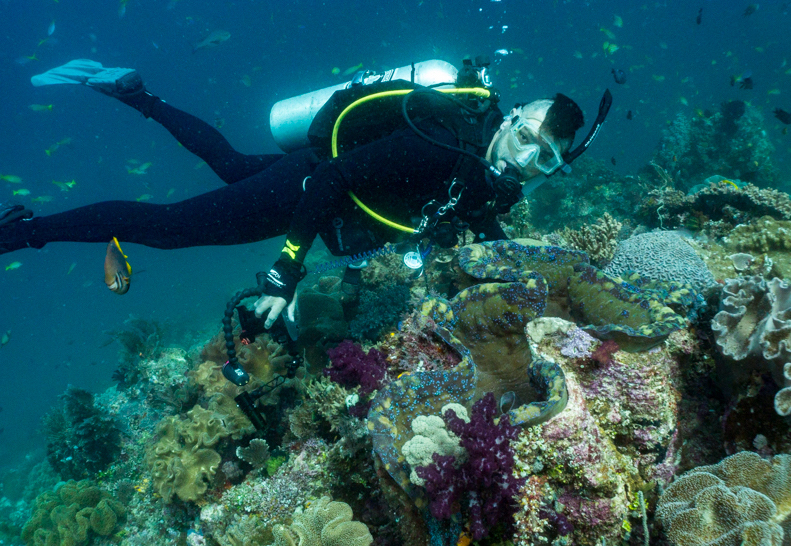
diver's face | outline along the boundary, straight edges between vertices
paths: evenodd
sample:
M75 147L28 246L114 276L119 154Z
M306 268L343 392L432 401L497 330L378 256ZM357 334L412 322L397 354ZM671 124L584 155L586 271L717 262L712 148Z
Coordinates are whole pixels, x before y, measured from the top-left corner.
M487 153L487 160L502 172L507 167L512 167L519 173L520 178L523 182L542 174L537 168L531 164L523 167L516 162L509 141L511 137L511 129L512 125L510 120L507 120L502 123L500 128L494 136ZM515 109L511 111L511 117L519 112Z

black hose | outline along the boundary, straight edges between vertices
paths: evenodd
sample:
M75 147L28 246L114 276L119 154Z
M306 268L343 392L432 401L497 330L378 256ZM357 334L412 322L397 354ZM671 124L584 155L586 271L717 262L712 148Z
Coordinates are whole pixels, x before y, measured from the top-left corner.
M223 367L223 375L230 381L235 384L240 386L249 382L249 376L240 366L236 355L233 328L233 315L236 307L245 299L251 297L259 297L263 294L264 288L264 284L262 280L265 273L259 273L257 276L259 283L257 287L245 289L236 293L227 304L222 321L226 349L228 360Z
M402 115L411 129L420 137L432 144L441 148L468 156L478 161L487 169L491 169L493 165L485 159L469 151L459 147L450 145L437 141L418 129L411 119L408 112L408 102L413 95L417 93L428 93L435 94L447 100L452 102L463 109L471 113L477 114L481 113L480 109L476 109L466 105L454 97L449 96L435 90L429 88L421 89L418 88L406 94L402 101Z

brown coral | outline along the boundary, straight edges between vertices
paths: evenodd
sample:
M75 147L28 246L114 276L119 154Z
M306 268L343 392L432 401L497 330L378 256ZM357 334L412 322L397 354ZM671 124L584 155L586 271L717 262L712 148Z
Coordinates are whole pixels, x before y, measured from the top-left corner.
M612 259L618 246L617 237L622 227L621 223L607 213L606 213L593 224L583 226L578 230L572 230L568 228L561 230L560 234L567 242L571 248L586 252L594 265L604 265Z
M165 418L158 426L159 440L148 449L146 460L151 470L154 486L167 503L176 496L185 501L196 501L206 492L208 481L214 476L221 461L220 455L211 448L221 439L230 435L223 422L222 416L214 412L196 406L187 413L187 419L181 419L177 416Z
M92 541L93 535L108 536L115 530L119 521L125 514L124 506L112 498L108 492L100 489L96 484L88 480L77 482L70 480L54 491L46 491L36 498L30 520L25 524L21 537L27 544L54 544L85 545Z
M712 183L707 187L691 195L686 195L676 190L667 190L659 198L649 197L642 202L637 216L652 219L656 217L658 207L662 206L661 215L665 219L664 227L680 225L684 225L686 217L692 213L701 213L712 220L723 220L733 225L743 223L750 218L769 216L778 220L791 220L791 197L786 193L773 189L763 188L747 183L741 183L738 188L729 183Z
M351 508L347 503L333 501L328 497L322 497L303 511L298 509L294 516L294 522L288 528L282 525L277 525L272 529L275 536L274 546L367 546L372 543L373 538L365 525L360 522L352 521L353 513Z
M777 220L769 216L764 216L756 221L748 224L739 224L724 241L730 246L738 250L755 251L764 253L774 250L791 251L791 221Z
M677 546L730 545L745 545L779 546L783 543L784 527L788 533L791 528L791 455L778 455L766 461L754 452L740 452L723 460L718 464L696 468L684 474L669 487L659 499L656 515L665 528L668 536Z

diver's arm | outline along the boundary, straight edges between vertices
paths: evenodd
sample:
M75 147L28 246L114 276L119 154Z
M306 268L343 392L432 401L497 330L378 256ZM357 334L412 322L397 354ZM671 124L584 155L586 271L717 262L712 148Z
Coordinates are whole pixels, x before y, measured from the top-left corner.
M265 325L269 327L287 304L293 304L297 284L304 275L303 261L321 227L325 226L336 216L344 201L350 198L348 193L378 188L382 191L411 195L409 185L420 186L424 194L428 185L443 183L454 167L458 154L432 145L409 130L403 130L344 154L332 160L322 162L306 182L305 191L292 217L287 239L279 259L268 273L264 296L256 302L255 307L258 316L268 313ZM436 139L453 144L457 142L453 134L438 125L427 128Z

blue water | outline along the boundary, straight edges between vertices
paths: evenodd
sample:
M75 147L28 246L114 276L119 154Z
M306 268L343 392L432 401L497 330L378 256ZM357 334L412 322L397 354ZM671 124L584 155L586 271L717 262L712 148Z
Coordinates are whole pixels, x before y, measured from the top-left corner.
M221 186L221 180L175 142L165 130L125 106L81 86L31 87L29 77L75 58L91 58L109 66L136 67L150 90L170 103L207 120L224 119L223 133L243 153L272 153L277 151L268 129L268 111L277 100L344 81L331 71L361 64L376 71L436 57L457 64L464 55L490 54L501 48L513 51L494 66L493 77L506 106L562 92L576 100L592 122L603 90L610 87L614 95L614 109L589 155L607 161L615 157L615 171L632 174L649 160L665 126L679 112L689 115L696 109L715 109L725 100L749 100L764 113L768 135L777 148L774 161L789 180L789 137L781 134L782 125L771 116L773 108L791 109L789 17L781 2L762 2L754 15L742 16L749 2L517 1L513 0L265 1L129 0L122 18L118 1L54 0L0 0L0 120L0 173L22 176L23 184L0 183L0 201L22 186L35 195L53 195L52 202L30 204L30 197L20 199L40 216L107 199L132 199L151 193L153 203L174 202ZM242 246L161 251L130 244L123 245L136 272L130 293L118 297L103 286L104 244L61 244L0 256L0 332L11 330L11 341L0 349L0 467L44 444L38 430L41 417L69 383L95 391L109 387L119 348L102 332L119 328L130 314L169 324L172 342L185 346L217 331L226 299L240 288L254 284L254 273L271 265L281 241ZM192 54L192 44L218 28L232 33L229 41ZM749 91L729 86L729 78L751 69L756 88ZM145 177L126 173L129 159L153 163ZM64 193L50 182L75 179L76 187ZM612 67L627 71L626 85L613 82ZM48 157L43 150L66 138L73 139ZM602 54L605 40L620 46L611 56ZM51 112L32 112L30 104L54 105ZM55 30L47 42L37 45L54 19ZM7 263L22 261L20 269L3 271ZM703 10L701 26L694 22L700 6ZM601 26L616 34L608 39Z

